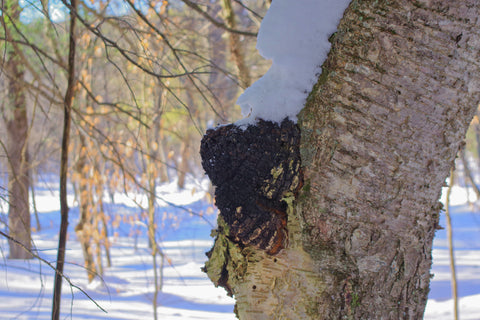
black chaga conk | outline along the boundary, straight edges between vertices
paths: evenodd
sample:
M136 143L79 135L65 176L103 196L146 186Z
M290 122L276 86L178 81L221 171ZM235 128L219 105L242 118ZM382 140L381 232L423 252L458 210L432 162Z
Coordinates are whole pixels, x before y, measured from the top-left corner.
M299 147L300 139L300 131L297 125L286 118L281 124L260 120L254 125L250 125L244 130L232 124L208 130L202 140L200 153L203 167L212 182L216 187L215 193L216 203L222 217L229 227L229 239L241 245L251 245L265 250L270 254L275 254L286 246L287 236L287 216L286 212L287 204L282 200L287 192L295 192L300 188L302 181Z

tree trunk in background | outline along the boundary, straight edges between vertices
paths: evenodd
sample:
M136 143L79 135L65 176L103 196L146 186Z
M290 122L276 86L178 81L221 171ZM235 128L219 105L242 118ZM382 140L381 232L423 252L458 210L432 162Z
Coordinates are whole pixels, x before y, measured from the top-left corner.
M19 56L15 53L15 48L12 44L8 44L7 59L4 66L8 80L8 102L7 109L4 115L7 132L8 180L9 202L9 235L21 243L25 248L9 240L10 253L9 257L13 259L28 259L32 258L31 252L27 251L31 249L31 227L29 205L29 162L27 142L28 134L28 126L25 94L23 87L24 71ZM18 3L14 1L11 8L6 9L14 23L18 23L20 11L18 7Z
M249 246L241 248L224 237L218 237L211 255L219 260L207 262L207 273L232 292L236 299L236 313L242 319L422 319L429 290L432 243L439 221L441 190L480 99L480 69L477 61L480 48L480 3L476 1L397 0L393 1L353 1L345 13L336 33L331 37L332 49L323 67L323 71L300 116L302 139L300 149L304 174L304 185L294 203L288 202L288 247L273 256Z
M177 173L178 179L177 184L178 188L182 189L185 187L186 177L190 170L189 164L191 160L191 151L192 129L195 128L195 124L192 120L187 122L192 126L184 129L184 134L182 138L182 142L180 152L181 157L180 161L177 165ZM199 111L195 102L195 99L192 92L187 84L192 84L191 79L185 79L186 94L187 104L189 107L188 111L190 115L191 119L197 116Z
M103 199L99 196L97 206L99 211L97 215L97 227L100 232L100 240L97 244L98 248L96 249L99 250L101 245L103 244L105 251L105 255L107 262L107 268L112 266L110 251L111 244L109 239L108 224L107 217L106 217L103 203ZM101 265L101 256L98 258ZM99 273L103 276L103 270Z
M224 30L212 24L209 26L208 31L209 58L212 64L208 79L208 87L213 94L215 100L219 106L216 110L217 117L215 120L215 124L220 123L224 123L226 119L232 118L234 102L238 92L238 85L235 84L233 80L225 75L227 54L227 48L226 41L223 36L225 32ZM222 11L220 6L210 6L209 15L216 18Z
M459 153L463 166L466 183L469 183L472 187L476 195L477 200L480 199L480 190L475 183L474 178L471 171L469 167L468 161L466 157L466 152L465 148L461 148L463 149L459 151ZM466 184L467 186L468 188L468 184Z
M186 176L189 171L190 144L190 140L189 136L186 137L182 143L181 154L181 158L177 168L177 172L178 178L177 184L180 189L181 189L185 188Z
M75 232L80 243L82 250L84 261L84 266L86 270L89 283L93 281L97 273L97 269L93 254L92 240L94 236L93 213L95 204L93 198L92 183L89 176L90 167L87 163L87 147L85 141L85 137L81 134L79 134L79 147L78 158L75 164L75 171L78 178L78 188L79 210L80 218L75 228Z
M445 209L446 226L448 247L449 251L449 256L451 276L451 289L454 307L454 320L458 320L458 316L459 312L458 307L458 298L457 281L455 263L452 226L450 211L450 201L451 193L455 178L454 170L453 166L450 173L449 183L446 194Z
M241 87L246 89L251 83L250 71L245 61L245 56L243 52L243 46L241 42L241 37L238 33L229 32L229 46L231 54L237 68ZM231 0L222 0L221 2L223 13L224 18L228 27L231 29L236 29L235 13L232 7Z
M156 199L156 183L155 181L157 177L155 158L146 157L147 169L148 191L148 232L149 248L151 249L152 263L152 267L154 275L154 281L153 304L152 302L154 316L154 320L158 320L157 306L158 308L158 295L162 287L161 282L162 284L161 272L159 272L157 261L157 257L160 250L157 243L156 236L157 227L155 207Z
M156 148L152 148L153 155L158 161L158 173L161 183L169 182L168 167L168 162L164 146L165 142L163 131L162 114L166 104L166 96L168 91L161 86L157 86L157 92L158 96L155 102L158 108L158 113L154 118L152 131L153 129L154 140L157 144Z
M167 160L164 144L163 135L161 131L161 129L158 135L159 139L160 140L156 140L158 144L158 158L159 174L160 182L163 183L168 183L170 180L168 173L168 158Z
M28 125L24 93L23 93L18 79L23 79L23 73L14 56L10 56L7 63L12 75L16 74L16 78L10 79L9 94L12 102L13 112L13 119L8 119L6 124L8 145L8 161L9 165L8 178L9 202L9 235L24 245L25 248L17 244L10 241L10 258L17 259L29 259L33 256L27 251L31 249L31 227L29 205L29 169L27 143L27 139Z

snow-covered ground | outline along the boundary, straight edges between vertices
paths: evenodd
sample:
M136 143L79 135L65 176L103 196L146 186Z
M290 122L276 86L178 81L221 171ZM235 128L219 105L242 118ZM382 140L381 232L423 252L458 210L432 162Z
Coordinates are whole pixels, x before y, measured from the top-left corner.
M62 319L153 319L152 301L153 297L153 271L143 223L134 222L130 217L140 217L140 210L128 198L117 195L118 204L106 203L106 211L112 220L121 218L121 222L110 232L113 245L111 249L112 267L106 268L104 276L89 284L84 270L81 250L73 229L78 219L78 210L75 204L71 203L69 238L67 245L67 261L65 273L74 285L83 290L108 313L101 311L83 292L64 283L62 299ZM161 245L167 259L164 269L164 287L158 298L158 319L234 319L232 298L227 297L223 289L215 288L200 269L206 259L205 252L211 248L210 223L214 224L216 216L210 205L203 199L205 183L190 184L187 190L179 191L173 183L158 188L157 192L170 202L180 204L183 208L168 206L161 202L157 208L160 228L158 235L162 240ZM2 261L0 265L0 319L50 319L53 283L53 271L47 265L36 260L28 261L14 261L6 259L7 242L1 238L0 243ZM480 214L466 204L466 189L455 187L452 195L453 209L452 215L455 242L457 271L459 280L460 310L461 319L480 319ZM451 299L449 262L445 230L439 230L434 243L434 261L431 288L425 319L453 319L452 313L453 307ZM37 185L36 197L42 230L34 234L35 244L41 257L51 262L55 262L59 219L57 186L53 183ZM6 210L5 203L0 210ZM5 211L1 219L5 221ZM197 214L202 214L204 218L200 218Z
M267 120L280 121L287 115L293 120L302 107L330 47L328 40L349 1L345 0L332 1L302 0L302 5L292 6L290 2L281 0L273 2L260 31L258 48L263 56L274 61L268 73L245 92L238 101L246 118L238 123L253 123L258 116ZM76 287L71 287L64 281L61 319L152 319L153 271L142 214L135 204L146 200L132 193L129 197L115 195L113 204L106 202L105 209L111 220L117 222L110 232L112 267L106 268L103 277L89 284L83 266L82 252L73 230L78 220L78 208L73 202L73 197L69 198L71 206L65 273ZM233 299L227 297L223 289L215 288L200 269L206 259L204 252L209 250L213 242L209 236L216 219L215 212L203 198L206 187L203 183L192 183L188 190L178 191L173 183L158 188L157 194L165 200L158 203L158 234L166 260L163 290L157 299L159 319L235 319L233 312ZM7 240L0 239L0 302L0 319L50 319L53 279L53 270L47 265L38 261L13 261L7 259ZM466 204L464 189L454 188L452 211L459 285L461 319L480 319L480 210L471 210ZM60 215L57 186L52 182L36 185L36 200L42 229L34 234L35 245L41 257L50 262L55 262ZM425 319L453 319L450 289L450 275L445 230L439 230L434 245L433 279ZM0 227L5 231L6 204L0 202Z
M153 276L152 261L146 235L146 225L142 219L141 211L135 204L143 199L134 193L128 197L117 194L112 205L106 196L105 210L115 227L110 230L112 267L106 268L103 277L89 284L83 266L82 252L73 230L78 220L78 209L73 197L69 197L71 209L65 273L78 288L72 288L64 281L62 296L62 319L153 319L152 301L153 297ZM215 288L200 269L206 260L205 252L214 244L210 236L211 226L215 224L216 212L204 198L208 180L196 183L190 183L186 190L178 190L175 182L157 187L157 195L175 206L158 201L157 211L159 228L158 237L161 241L162 250L166 257L163 271L164 281L163 289L158 298L158 319L233 319L233 299L227 296L222 288ZM6 239L0 239L1 256L0 269L0 319L50 319L54 273L49 266L36 260L29 261L7 260L8 248ZM36 202L41 224L41 231L33 234L34 242L40 256L53 264L55 260L60 218L57 183L43 183L36 188ZM0 203L1 221L6 221L6 203ZM85 291L106 313L97 307L81 290ZM32 216L32 223L35 228L35 221Z
M468 200L472 201L476 199L473 191L455 185L452 189L451 202L451 215L453 230L456 269L458 286L460 318L480 320L480 207L468 204ZM424 319L453 319L453 302L451 298L451 274L449 264L449 258L446 229L438 230L434 242L432 273L435 275L431 281L429 299ZM442 227L446 228L445 216L443 212L439 223ZM442 202L446 203L443 196Z

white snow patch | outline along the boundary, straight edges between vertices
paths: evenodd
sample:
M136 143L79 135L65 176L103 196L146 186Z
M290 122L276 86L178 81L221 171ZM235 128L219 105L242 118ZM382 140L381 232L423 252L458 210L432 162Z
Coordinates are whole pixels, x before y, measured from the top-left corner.
M89 284L83 265L83 254L78 240L73 235L67 243L67 262L65 272L74 283L84 290L100 305L107 310L107 315L97 308L94 303L76 289L71 289L66 282L62 295L62 319L88 320L123 319L152 319L153 279L152 259L145 232L138 235L138 243L130 236L111 237L112 267L105 267L103 278ZM223 288L216 288L201 269L206 259L205 252L211 248L213 241L206 230L198 239L193 237L201 231L191 232L199 225L193 220L186 220L175 233L189 235L178 240L160 242L166 258L163 271L164 279L163 292L159 293L157 313L160 320L214 320L234 320L233 306L234 300L227 296ZM0 265L0 319L51 319L50 313L54 271L37 260L30 261L5 259L7 240L0 237L2 261ZM480 319L480 297L478 291L480 251L478 246L468 245L468 249L455 251L460 299L460 319ZM448 284L450 277L448 250L444 248L443 239L436 238L433 254L434 260L432 272L434 276L430 285L438 298L429 298L424 319L429 320L453 319L453 302L450 298L450 288ZM49 210L56 208L58 199L57 186L42 187L35 192L42 200L42 208L45 212L39 215L43 227L41 232L33 234L34 243L40 255L48 261L55 261L59 229L48 226L51 218L60 216L58 212L48 214ZM451 202L461 204L452 206L452 219L463 230L478 227L475 216L465 213L466 188L454 187ZM158 185L157 194L173 201L180 199L186 203L188 198L202 192L202 183L192 183L187 194L178 189L175 183ZM124 209L133 214L139 210L133 205ZM456 232L453 237L464 236L464 232ZM203 211L207 210L208 202L203 202ZM70 224L70 236L73 232L74 223ZM73 221L79 217L72 210ZM475 233L471 232L473 241L478 238ZM51 192L45 189L56 190Z
M235 124L240 125L254 124L259 118L276 122L280 122L286 117L293 121L297 121L297 115L304 105L308 94L321 72L321 66L330 49L329 36L335 32L340 19L350 0L299 0L295 1L281 0L275 0L262 21L257 40L257 49L264 58L272 60L272 66L265 75L248 88L237 100L237 104L241 106L244 118Z
M476 196L474 191L473 188L467 188L456 185L453 185L452 187L450 199L450 206L456 206L460 205L467 204L470 199L470 201L474 201L476 200ZM441 202L445 204L446 203L446 199L447 187L443 187L445 188L442 188L442 194L440 200Z
M205 178L200 181L189 177L184 189L179 189L177 185L177 178L169 183L159 184L156 188L157 206L166 207L170 205L185 206L200 200L204 198L209 186L209 180ZM35 206L38 213L60 211L59 188L57 183L45 183L40 185L44 188L35 192ZM145 193L135 192L129 192L128 194L118 193L114 193L114 202L117 204L122 204L128 207L138 207L138 205L145 207L148 205L148 199ZM6 199L0 197L0 213L8 213L8 204ZM71 208L77 205L75 196L70 192L67 196L67 204ZM105 192L103 199L104 203L112 203L109 195ZM30 194L30 203L31 211L33 211L33 203L32 194Z
M454 318L453 313L453 299L441 302L429 299L427 303L424 318L426 320L430 319L439 320L450 320ZM459 303L460 317L463 320L471 319L472 320L476 320L480 319L480 294L464 297L459 299Z
M175 179L171 182L166 184L161 184L156 187L157 205L162 207L166 207L173 204L179 206L184 206L200 200L205 197L205 190L208 190L209 179L204 179L200 181L191 179L187 182L184 189L179 189L177 185L177 179ZM148 203L148 199L145 193L130 192L126 195L117 192L114 196L115 203L124 205L130 207L134 207L138 204L144 207L146 207ZM106 197L104 200L106 203L110 202L110 199Z

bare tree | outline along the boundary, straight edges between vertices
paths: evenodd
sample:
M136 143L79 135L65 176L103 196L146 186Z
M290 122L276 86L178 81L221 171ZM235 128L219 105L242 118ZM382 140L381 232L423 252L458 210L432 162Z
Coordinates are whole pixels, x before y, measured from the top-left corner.
M75 93L76 79L75 71L76 57L76 29L77 17L76 13L77 7L77 0L71 0L70 5L69 47L67 64L67 86L64 98L64 110L63 126L60 169L60 208L61 220L57 256L57 261L54 288L52 311L52 320L58 320L60 316L60 307L62 287L62 279L65 260L65 254L66 246L69 211L67 200L67 182L68 160L68 151L70 140L70 133L72 114L72 106Z

